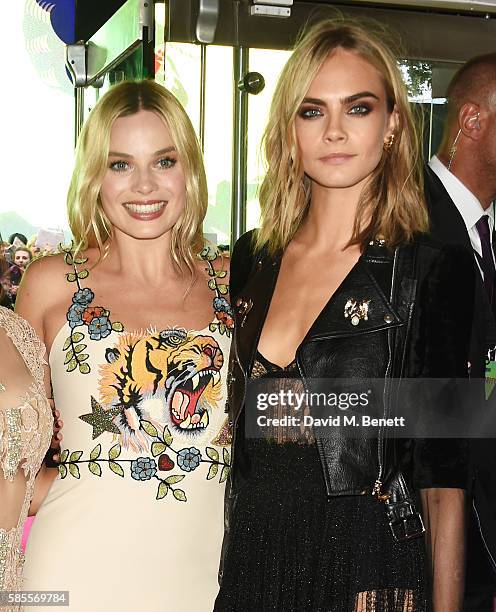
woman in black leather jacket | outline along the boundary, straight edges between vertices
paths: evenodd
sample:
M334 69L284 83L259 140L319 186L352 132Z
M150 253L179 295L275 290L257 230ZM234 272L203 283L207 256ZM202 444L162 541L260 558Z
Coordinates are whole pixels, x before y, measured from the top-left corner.
M469 254L450 247L440 248L423 237L429 225L422 190L421 157L407 96L394 56L379 37L353 25L322 22L309 30L284 68L277 87L264 140L268 170L260 192L262 220L260 230L243 236L234 247L231 265L231 296L235 306L236 330L230 365L229 411L234 427L233 463L226 498L226 532L221 569L221 588L215 607L216 612L269 611L418 611L455 612L460 609L463 590L463 532L464 490L467 478L465 442L458 440L411 439L395 440L381 428L373 437L355 432L351 437L342 428L327 436L321 427L294 428L272 421L269 439L253 437L252 427L257 407L246 398L247 383L254 380L298 391L311 390L314 380L380 380L380 414L393 417L399 378L466 378L473 289L473 262ZM417 396L402 396L402 412L421 416L442 406L429 405L429 385L422 385ZM265 413L280 417L279 407ZM422 506L426 535L418 510Z

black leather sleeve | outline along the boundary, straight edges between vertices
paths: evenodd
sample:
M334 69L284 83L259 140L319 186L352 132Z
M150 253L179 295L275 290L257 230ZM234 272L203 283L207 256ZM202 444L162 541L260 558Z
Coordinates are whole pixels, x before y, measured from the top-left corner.
M443 247L424 275L419 290L413 327L408 376L426 379L417 405L421 417L428 423L430 417L438 421L443 418L443 414L450 415L458 409L463 398L457 390L457 379L466 379L468 375L468 361L474 302L474 290L475 274L473 257L462 247L452 245ZM469 483L468 456L468 439L426 438L414 440L413 453L413 486L420 489L438 487L468 488ZM441 393L430 392L429 378L451 381Z

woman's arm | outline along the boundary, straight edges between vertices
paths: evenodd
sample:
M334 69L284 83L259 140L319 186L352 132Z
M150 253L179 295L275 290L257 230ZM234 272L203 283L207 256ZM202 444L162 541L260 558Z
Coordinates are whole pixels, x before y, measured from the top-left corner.
M464 588L465 512L465 490L453 488L431 488L421 490L421 496L427 540L427 551L432 578L433 612L459 612L462 608Z

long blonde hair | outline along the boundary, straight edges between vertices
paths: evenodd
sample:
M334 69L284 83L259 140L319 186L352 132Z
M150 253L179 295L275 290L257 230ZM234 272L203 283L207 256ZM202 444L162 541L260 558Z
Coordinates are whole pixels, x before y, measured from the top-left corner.
M142 109L154 112L163 120L171 135L184 171L186 186L186 201L184 211L172 229L170 245L172 260L182 272L186 268L194 275L196 256L204 246L202 227L208 204L206 179L201 150L192 124L184 109L172 93L152 80L123 82L113 87L101 98L92 110L83 128L77 144L75 165L67 199L70 228L74 237L76 254L90 247L99 247L101 260L112 234L112 227L103 210L100 197L100 190L108 165L109 146L111 129L116 119L134 114Z
M266 246L271 254L287 246L305 218L310 204L310 180L304 173L298 153L295 126L297 112L318 70L334 50L341 48L355 53L376 68L382 77L386 91L389 112L396 106L399 113L399 123L392 148L385 152L360 197L350 244L365 244L372 237L381 235L389 246L410 240L414 233L427 231L428 217L423 192L421 142L407 97L407 92L394 54L382 41L383 36L367 30L356 24L334 19L317 23L304 34L281 73L272 102L267 126L262 140L267 170L259 192L262 222L256 236L256 247ZM365 228L361 225L360 219L371 219Z

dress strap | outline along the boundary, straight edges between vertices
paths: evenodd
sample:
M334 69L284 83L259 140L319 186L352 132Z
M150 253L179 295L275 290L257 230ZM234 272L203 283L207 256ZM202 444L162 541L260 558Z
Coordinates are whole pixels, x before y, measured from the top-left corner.
M227 267L227 259L220 251L207 245L198 256L208 265L205 269L208 275L208 286L214 293L214 298L212 303L215 319L209 326L211 332L217 331L230 337L234 328L234 314L231 306L228 300L229 292L229 286L224 279L226 279L228 274Z
M45 357L46 353L46 348L31 325L24 318L10 310L0 306L0 325L5 331L22 357L35 381L38 383L43 383L44 377L44 371L43 366L47 364Z

